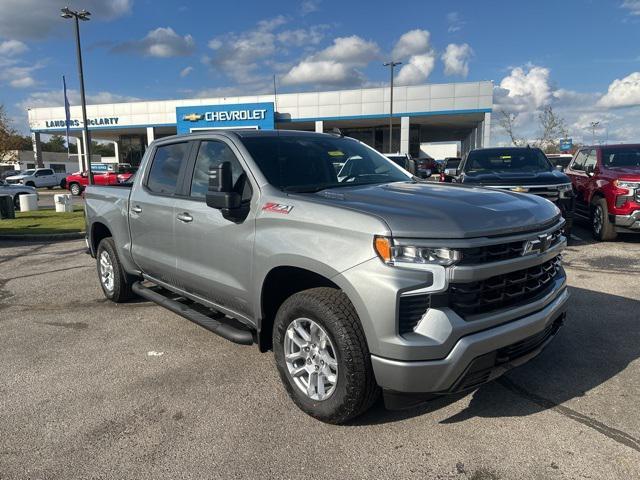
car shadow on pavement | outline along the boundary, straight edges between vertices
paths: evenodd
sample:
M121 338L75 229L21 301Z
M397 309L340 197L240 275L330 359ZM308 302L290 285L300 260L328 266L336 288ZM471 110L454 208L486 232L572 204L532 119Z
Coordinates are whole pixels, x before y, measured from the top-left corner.
M457 423L476 417L510 417L531 415L558 406L595 388L614 377L640 356L640 323L638 315L640 311L640 301L615 295L579 288L570 288L571 296L567 321L556 337L540 355L524 365L509 372L494 382L488 383L472 393L467 407L442 421L441 423ZM464 395L441 397L410 410L386 411L381 403L353 423L357 425L380 424L402 420L436 411L461 399ZM526 401L513 402L514 393ZM640 392L629 392L629 399L636 397Z

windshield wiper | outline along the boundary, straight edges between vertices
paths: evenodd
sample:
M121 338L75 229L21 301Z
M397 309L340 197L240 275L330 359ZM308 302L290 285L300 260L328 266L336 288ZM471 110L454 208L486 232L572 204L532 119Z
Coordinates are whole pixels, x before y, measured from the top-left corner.
M335 185L330 184L328 185L320 185L298 186L291 186L283 187L282 190L283 192L292 193L315 193L325 189L334 187Z

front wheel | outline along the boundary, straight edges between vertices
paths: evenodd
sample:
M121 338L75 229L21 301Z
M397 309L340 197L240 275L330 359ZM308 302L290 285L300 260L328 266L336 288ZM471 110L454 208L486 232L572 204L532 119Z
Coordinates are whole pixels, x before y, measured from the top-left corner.
M72 183L69 187L70 192L75 196L79 196L81 194L82 190L79 184L75 183Z
M294 294L283 303L276 316L273 334L273 346L276 363L282 381L289 395L299 408L309 415L327 423L342 424L366 411L378 399L379 389L376 385L367 344L355 309L345 294L339 290L325 287L307 290Z
M101 287L106 298L116 303L125 302L134 296L131 289L132 282L130 278L123 269L121 265L116 251L114 241L110 236L101 240L97 250L97 269Z
M611 222L609 218L607 201L603 198L595 200L592 207L592 232L593 236L596 240L603 241L614 240L617 236L614 225Z

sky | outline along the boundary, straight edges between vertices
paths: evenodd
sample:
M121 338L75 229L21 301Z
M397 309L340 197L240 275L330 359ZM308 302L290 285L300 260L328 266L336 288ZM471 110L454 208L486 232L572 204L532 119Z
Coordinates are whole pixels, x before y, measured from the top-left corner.
M305 0L293 1L45 0L0 0L0 99L18 131L28 132L26 108L63 105L61 76L65 74L72 104L79 102L76 58L72 22L59 17L62 6L91 11L91 21L81 23L87 103L108 103L141 99L165 99L271 93L275 74L279 92L312 91L387 85L390 71L381 64L391 59L404 62L396 69L396 83L406 85L432 83L493 80L494 84L493 144L507 140L497 121L502 112L516 114L516 133L527 139L537 138L536 115L549 104L565 121L573 140L591 142L590 122L599 121L595 141L640 141L640 0L486 1L363 1Z

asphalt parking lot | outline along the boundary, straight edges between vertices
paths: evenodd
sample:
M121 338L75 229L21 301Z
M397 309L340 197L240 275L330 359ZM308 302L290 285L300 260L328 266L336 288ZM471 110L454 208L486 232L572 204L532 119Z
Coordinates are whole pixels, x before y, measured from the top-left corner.
M412 411L388 412L379 405L349 426L337 427L319 423L296 409L281 387L271 354L259 354L256 348L234 345L169 312L145 301L118 306L103 300L92 259L85 254L82 240L47 245L0 243L0 478L225 478L371 478L470 479L559 478L625 479L640 478L640 237L624 237L610 244L591 243L588 232L577 228L580 239L567 249L565 260L572 296L568 322L548 349L530 363L468 395L440 399Z

